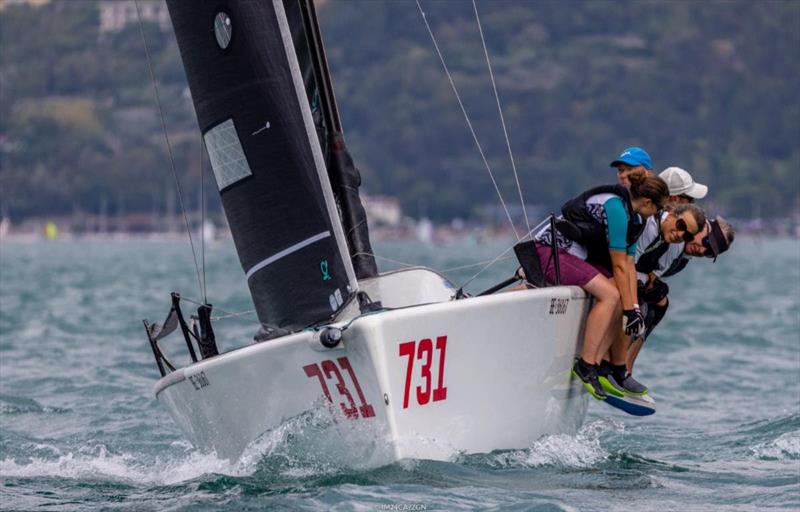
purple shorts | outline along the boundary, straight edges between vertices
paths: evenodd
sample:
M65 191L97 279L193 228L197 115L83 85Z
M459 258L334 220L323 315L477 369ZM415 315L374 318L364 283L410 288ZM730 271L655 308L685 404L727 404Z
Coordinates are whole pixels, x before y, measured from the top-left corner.
M601 274L608 278L612 277L611 273L602 267L596 266L569 253L562 249L558 249L561 285L575 285L583 288L590 281L599 274ZM550 246L536 243L537 250L546 279L550 283L555 283L555 268L552 258L552 250Z

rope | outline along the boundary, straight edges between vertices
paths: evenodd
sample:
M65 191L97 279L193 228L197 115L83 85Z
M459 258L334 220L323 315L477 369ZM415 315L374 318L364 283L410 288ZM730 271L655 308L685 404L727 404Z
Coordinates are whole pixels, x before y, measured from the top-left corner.
M169 138L165 120L160 100L156 78L152 66L151 59L144 32L140 8L138 0L135 0L139 29L143 43L148 67L154 91L154 94L163 132L167 147L170 164L176 186L179 202L183 216L187 231L191 248L201 294L202 295L204 291L195 249L193 242L191 231L181 191L180 184L175 166L174 157Z
M504 201L496 181L469 118L456 87L451 74L449 71L432 30L429 24L425 13L422 9L419 0L415 0L418 8L444 69L457 100L481 157L486 167L497 194L506 214L517 241L521 241L519 235L513 222L509 211Z
M512 151L505 121L493 72L485 41L481 23L475 0L473 0L473 4L475 15L488 68L498 109L510 159L523 213L529 234L531 229L527 213L515 162Z

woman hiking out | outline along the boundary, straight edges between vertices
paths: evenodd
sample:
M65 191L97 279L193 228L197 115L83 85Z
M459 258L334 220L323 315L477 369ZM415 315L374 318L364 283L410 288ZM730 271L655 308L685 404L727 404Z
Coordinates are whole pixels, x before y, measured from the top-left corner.
M663 180L638 168L627 175L631 188L620 185L607 185L593 188L568 201L562 208L562 216L556 222L556 242L558 249L561 285L577 285L594 297L595 301L587 316L582 353L573 367L573 373L594 397L602 401L607 396L599 380L599 364L617 337L621 324L628 335L638 334L643 327L643 319L638 309L636 272L634 262L637 240L644 226L644 220L664 207L669 196L668 187ZM539 232L534 238L544 274L551 283L555 281L551 244L553 235L549 226ZM626 354L619 354L623 362Z

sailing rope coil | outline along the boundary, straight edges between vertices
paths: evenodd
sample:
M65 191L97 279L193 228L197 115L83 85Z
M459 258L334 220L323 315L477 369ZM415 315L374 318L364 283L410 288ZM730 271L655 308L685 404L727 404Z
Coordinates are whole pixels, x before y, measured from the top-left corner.
M459 94L450 72L445 62L443 55L440 50L437 41L429 24L425 13L422 9L419 0L415 0L418 8L435 48L440 60L465 119L481 157L486 167L492 182L508 219L517 241L521 240L514 224L507 206L503 198L489 164L487 160Z

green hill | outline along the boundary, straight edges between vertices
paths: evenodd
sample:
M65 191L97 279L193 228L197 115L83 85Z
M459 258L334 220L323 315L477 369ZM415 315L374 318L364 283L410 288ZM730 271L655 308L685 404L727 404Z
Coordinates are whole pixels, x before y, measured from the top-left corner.
M610 1L494 1L477 2L525 201L553 208L586 186L615 179L607 164L626 146L641 145L650 151L657 169L677 164L711 187L708 205L729 216L784 216L800 208L800 26L800 3L785 1L624 2ZM137 24L130 24L116 32L100 33L97 2L54 1L43 6L7 5L0 13L2 99L0 106L0 201L15 217L72 212L164 212L174 208L174 190ZM319 12L346 135L369 193L397 195L408 213L442 219L470 216L486 204L497 204L496 195L414 2L331 1L320 4ZM421 1L487 158L509 204L518 202L515 184L471 1ZM198 202L200 142L173 34L152 22L145 25L181 179L192 209Z

